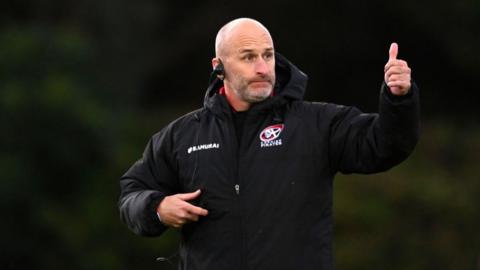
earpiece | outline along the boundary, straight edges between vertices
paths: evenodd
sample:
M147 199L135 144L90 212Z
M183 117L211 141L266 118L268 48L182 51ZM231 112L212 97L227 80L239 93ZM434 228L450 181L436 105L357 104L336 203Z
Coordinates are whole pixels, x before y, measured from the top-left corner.
M223 80L225 76L225 72L223 64L219 59L219 64L214 68L213 73L214 74L221 80Z
M209 85L213 83L216 79L223 81L225 77L225 73L224 66L222 62L218 57L218 63L210 74L209 83L208 83Z

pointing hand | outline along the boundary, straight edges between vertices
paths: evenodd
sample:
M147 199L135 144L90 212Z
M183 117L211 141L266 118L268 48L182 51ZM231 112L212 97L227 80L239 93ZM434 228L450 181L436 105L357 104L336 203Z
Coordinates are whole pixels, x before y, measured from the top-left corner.
M187 202L197 198L202 191L198 190L190 193L181 193L169 196L167 196L162 200L157 208L157 212L159 215L161 220L165 225L173 227L178 228L182 227L185 223L194 221L198 221L200 216L205 216L209 213L207 210Z

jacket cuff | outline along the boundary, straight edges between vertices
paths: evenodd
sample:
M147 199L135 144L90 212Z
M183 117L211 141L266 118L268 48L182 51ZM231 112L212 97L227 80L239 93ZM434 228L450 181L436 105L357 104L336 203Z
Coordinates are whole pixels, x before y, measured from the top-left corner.
M159 193L160 194L153 195L147 209L148 213L148 216L151 221L151 224L158 229L162 231L166 230L168 227L162 222L161 221L158 214L157 215L157 210L158 206L160 203L165 197L163 194Z
M381 89L381 91L391 103L401 103L404 101L411 100L416 92L418 91L418 89L414 81L411 82L411 86L407 94L403 95L394 95L391 91L391 90L385 82L386 81L383 81Z

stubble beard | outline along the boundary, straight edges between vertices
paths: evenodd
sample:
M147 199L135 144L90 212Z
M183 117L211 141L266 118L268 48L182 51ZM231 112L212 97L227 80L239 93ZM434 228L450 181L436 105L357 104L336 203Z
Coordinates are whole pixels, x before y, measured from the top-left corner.
M276 78L269 78L268 82L268 86L260 87L262 88L255 88L250 86L248 81L243 80L237 84L237 87L234 87L234 91L237 96L242 100L249 103L257 103L263 101L272 95L273 87Z

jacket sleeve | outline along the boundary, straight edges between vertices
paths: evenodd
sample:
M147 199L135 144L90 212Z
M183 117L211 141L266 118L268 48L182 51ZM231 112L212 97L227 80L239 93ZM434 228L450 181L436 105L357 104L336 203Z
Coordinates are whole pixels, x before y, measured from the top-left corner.
M413 82L409 93L404 96L396 96L391 93L387 85L383 82L381 90L378 114L366 114L353 107L337 106L330 128L329 155L332 172L353 173L373 173L387 170L406 159L414 149L419 137L419 96L417 87Z
M153 236L160 235L168 228L160 222L156 210L159 203L164 197L175 193L177 182L177 175L174 168L172 160L172 142L168 135L171 132L165 127L162 131L153 136L147 145L141 159L136 162L120 179L120 192L119 207L121 219L131 230L137 234L147 236Z

